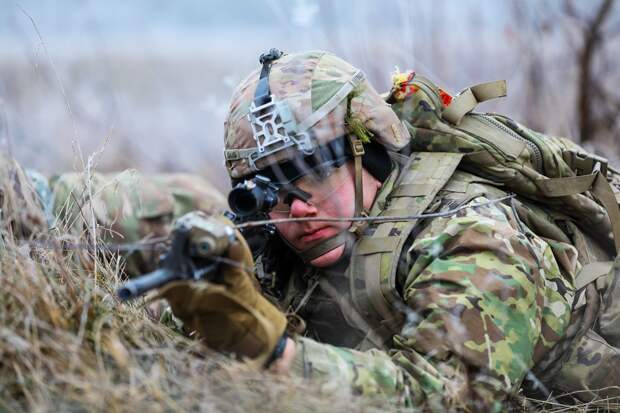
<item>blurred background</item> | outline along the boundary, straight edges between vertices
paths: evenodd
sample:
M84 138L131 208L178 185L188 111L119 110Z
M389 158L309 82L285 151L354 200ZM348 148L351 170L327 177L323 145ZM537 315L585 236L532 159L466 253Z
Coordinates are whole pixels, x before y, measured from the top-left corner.
M49 173L83 169L89 158L99 172L133 167L146 171L187 171L202 174L223 190L229 189L222 158L224 118L233 87L258 65L258 54L273 46L289 51L316 49L330 50L363 69L379 91L387 91L394 68L417 70L453 93L473 84L498 79L508 80L509 97L482 105L482 110L504 113L540 131L570 137L620 165L620 70L620 7L615 0L572 1L566 0L464 1L362 0L176 0L92 1L78 0L0 0L0 150L11 154L25 166Z

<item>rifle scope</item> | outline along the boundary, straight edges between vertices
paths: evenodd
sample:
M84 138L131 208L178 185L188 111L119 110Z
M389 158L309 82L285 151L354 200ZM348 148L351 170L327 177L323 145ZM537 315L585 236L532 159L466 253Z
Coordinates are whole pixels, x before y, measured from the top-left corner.
M228 199L229 206L234 213L242 217L246 217L262 213L268 213L278 202L278 187L272 183L268 178L257 174L252 180L247 180L236 185L229 194Z

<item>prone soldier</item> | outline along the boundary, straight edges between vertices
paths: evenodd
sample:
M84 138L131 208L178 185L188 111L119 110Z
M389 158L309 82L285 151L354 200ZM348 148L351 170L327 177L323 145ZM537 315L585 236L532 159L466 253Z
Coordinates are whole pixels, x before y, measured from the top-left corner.
M226 203L223 195L205 179L196 175L180 173L145 175L134 170L105 174L95 173L87 185L84 174L70 173L54 176L50 180L36 171L23 168L15 161L0 154L0 206L3 228L12 236L23 239L43 234L50 228L57 228L64 234L68 232L79 238L94 220L102 244L111 243L129 246L142 241L168 237L173 220L191 211L198 210L210 215L223 211ZM135 249L125 248L125 274L135 276L156 268L162 248ZM89 261L81 254L82 260Z
M54 195L53 212L58 226L63 226L75 235L82 235L95 222L102 244L111 243L130 246L144 241L162 239L169 235L172 222L177 218L193 210L198 210L210 214L218 213L224 210L226 202L224 196L205 179L199 176L181 173L147 175L133 170L128 170L118 173L94 173L88 183L85 179L85 175L78 173L67 173L52 177L50 183ZM157 265L163 248L154 248L129 250L125 252L125 273L134 276L153 270Z
M279 191L269 214L278 231L257 256L262 293L254 281L252 254L240 233L227 254L240 265L222 266L219 285L208 282L175 282L160 289L175 314L210 347L244 357L261 367L350 388L358 394L392 399L399 406L423 406L430 410L461 409L500 411L507 397L532 382L539 391L574 392L583 399L620 396L620 340L619 288L612 263L620 246L617 202L607 180L612 174L604 161L590 156L566 141L537 134L503 117L471 113L476 102L506 93L501 84L474 87L453 98L413 73L397 81L386 103L355 67L326 52L309 52L283 55L275 49L261 57L261 66L240 84L233 95L225 129L226 164L233 184L254 188L249 182L271 182Z

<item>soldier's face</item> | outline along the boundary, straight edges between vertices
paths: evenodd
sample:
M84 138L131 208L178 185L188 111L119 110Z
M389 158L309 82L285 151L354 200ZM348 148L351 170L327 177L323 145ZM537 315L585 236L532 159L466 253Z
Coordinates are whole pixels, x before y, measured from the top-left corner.
M355 190L353 165L351 161L336 170L326 178L320 180L312 177L305 177L296 182L295 186L312 195L308 202L295 197L289 205L277 205L269 215L273 219L291 217L291 218L314 217L324 218L353 217L355 206ZM351 226L351 222L347 221L335 222L315 222L293 222L276 224L279 234L298 250L305 251L323 241L336 235ZM363 177L364 207L369 209L375 198L381 183L364 170ZM325 267L336 263L341 257L344 252L344 244L311 261L311 265L318 267Z

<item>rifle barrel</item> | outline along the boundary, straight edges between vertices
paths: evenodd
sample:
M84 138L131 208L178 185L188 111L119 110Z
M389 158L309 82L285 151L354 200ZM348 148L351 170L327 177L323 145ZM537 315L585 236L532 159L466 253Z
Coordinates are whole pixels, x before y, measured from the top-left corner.
M131 280L122 285L117 291L117 294L121 301L126 301L134 299L148 291L159 287L176 278L175 274L171 271L165 268L161 268L137 278Z

